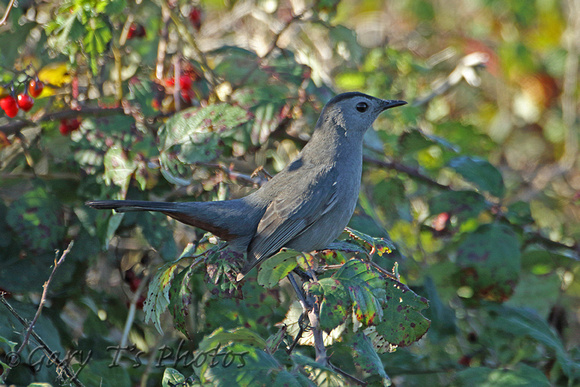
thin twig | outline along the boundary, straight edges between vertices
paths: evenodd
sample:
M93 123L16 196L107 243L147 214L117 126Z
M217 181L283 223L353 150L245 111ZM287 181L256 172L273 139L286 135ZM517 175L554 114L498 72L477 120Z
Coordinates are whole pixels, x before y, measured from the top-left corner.
M204 53L199 47L195 38L189 29L185 25L177 15L176 15L165 5L168 9L169 15L171 19L177 28L181 36L184 37L193 50L197 58L192 58L195 60L202 66L203 74L205 78L213 90L217 84L217 78L213 71L208 63Z
M302 19L306 11L304 11L297 15L293 15L291 19L285 23L281 29L275 34L271 44L267 51L246 73L239 83L239 85L244 85L247 81L252 75L260 66L263 60L267 59L274 51L277 47L279 40L281 36L292 24L298 20Z
M458 84L463 79L472 86L477 87L480 83L480 79L474 69L485 65L489 59L489 55L487 53L479 52L473 52L463 57L459 62L455 68L442 83L435 87L433 89L429 95L416 100L411 104L414 106L418 106L425 105L437 96L441 95L448 91L450 88Z
M119 348L127 348L128 337L135 318L137 308L137 304L145 288L149 281L150 275L148 275L142 279L131 300L128 313L123 332L122 336L120 341ZM112 364L118 364L119 358L121 351L116 351L114 360Z
M386 168L395 170L406 174L431 186L444 190L451 190L450 186L442 184L429 177L422 174L416 169L400 163L395 161L387 161L376 159L372 157L366 155L362 158L365 162L370 163Z
M28 328L22 343L20 347L17 351L17 354L20 355L27 344L31 333L40 315L47 298L48 288L58 267L63 263L66 257L69 253L71 249L74 244L74 241L71 241L66 249L61 256L57 261L55 256L54 266L52 271L48 279L43 286L43 292L35 315ZM58 250L55 255L58 256Z
M374 262L372 261L368 261L374 268L382 274L391 279L398 281L400 281L401 280L394 275L394 274L389 272Z
M3 17L0 21L0 26L2 26L6 23L12 8L15 1L16 0L10 0L10 2L7 7L7 8Z
M320 305L321 301L317 298L312 308L308 311L308 315L313 336L314 340L315 354L315 361L326 366L328 365L328 357L325 345L324 344L324 339L323 332L320 327Z
M84 386L78 379L76 374L70 369L64 361L59 360L57 353L53 352L50 348L34 330L30 330L30 334L42 349L47 359L55 363L58 369L62 371L71 383L80 387ZM27 321L18 314L18 313L6 300L3 292L0 292L0 301L24 327L28 327L29 325ZM2 376L3 380L5 381L8 375L8 370L6 370Z
M360 386L366 386L369 384L349 374L338 367L329 362L328 365L336 372Z
M218 169L224 172L229 179L235 182L241 182L248 183L254 185L260 186L266 183L268 179L259 176L255 176L249 175L234 171L229 167L221 163L207 163L199 162L195 164L207 167Z
M161 34L158 45L155 72L157 79L162 80L164 75L164 63L167 49L169 33L169 24L171 20L171 16L169 7L165 1L161 2L162 23Z

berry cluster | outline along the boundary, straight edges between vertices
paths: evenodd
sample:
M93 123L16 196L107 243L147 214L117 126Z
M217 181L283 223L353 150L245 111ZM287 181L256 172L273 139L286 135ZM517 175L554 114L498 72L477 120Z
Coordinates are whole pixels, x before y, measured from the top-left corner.
M140 24L136 23L132 23L127 34L127 39L129 40L137 38L142 38L146 36L146 30L144 26Z
M24 91L15 96L14 89L11 94L0 99L0 108L4 111L7 116L12 118L16 116L19 110L28 111L34 106L34 98L37 98L41 93L44 87L44 84L36 78L32 78L27 84Z
M74 118L72 119L61 119L59 127L59 132L64 136L68 135L79 128L81 123L80 119Z
M165 78L156 82L156 89L154 92L154 98L151 105L157 110L172 111L175 109L174 98L175 89L179 87L179 97L181 104L181 108L191 106L196 97L195 86L196 81L200 79L196 69L191 65L186 63L183 70L178 78L178 85L176 85L176 77L172 74Z

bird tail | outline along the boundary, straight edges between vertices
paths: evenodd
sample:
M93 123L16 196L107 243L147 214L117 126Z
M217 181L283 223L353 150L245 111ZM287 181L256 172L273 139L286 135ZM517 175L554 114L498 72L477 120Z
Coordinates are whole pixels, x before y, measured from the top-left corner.
M176 210L176 203L164 202L157 202L133 200L98 200L94 201L89 201L84 204L95 209L103 210L112 209L118 212L145 211L171 212Z
M256 228L261 214L238 198L237 200L202 202L156 202L133 200L105 200L87 201L86 205L95 209L103 210L112 209L118 212L151 211L160 212L181 222L210 232L224 240L228 241L243 236L250 237Z

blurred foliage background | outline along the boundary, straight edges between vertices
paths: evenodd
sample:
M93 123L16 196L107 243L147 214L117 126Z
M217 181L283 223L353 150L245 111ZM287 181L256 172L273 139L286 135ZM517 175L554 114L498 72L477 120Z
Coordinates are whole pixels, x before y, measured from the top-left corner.
M396 260L404 283L431 302L424 314L432 321L427 335L411 346L379 355L383 373L365 371L338 340L330 348L333 362L370 385L385 382L384 373L398 386L443 385L576 385L580 379L580 270L578 241L580 234L580 165L578 160L580 24L580 0L477 0L473 1L397 0L130 1L71 0L63 1L1 0L0 13L7 17L0 29L0 131L0 287L6 300L26 319L32 320L55 261L55 250L64 251L72 240L74 244L49 284L45 305L34 329L51 350L63 354L76 350L92 356L75 381L90 385L159 385L168 366L187 376L193 369L157 360L164 345L175 349L182 338L172 327L170 319L162 320L163 335L144 322L143 304L148 282L159 265L176 259L186 244L204 235L155 213L116 215L87 209L83 202L101 197L158 200L214 200L243 196L264 181L262 175L250 176L258 166L273 174L283 168L305 143L325 102L338 92L356 90L384 98L408 100L409 105L380 116L366 139L365 166L359 204L350 226L375 237L391 237L398 249L376 261L389 271ZM238 339L245 342L274 336L283 320L288 321L294 294L285 282L268 291L249 280L244 287L244 300L216 297L202 275L192 275L189 313L185 322L193 336L184 348L199 355L222 330L248 329ZM7 355L22 343L25 328L0 304L0 368L10 384L25 385L36 381L60 384L55 369L34 361L33 344L21 349L22 364L11 368ZM350 381L331 370L314 370L311 347L299 344L302 364L292 363L316 385L340 385ZM197 368L196 373L215 383L245 384L230 373ZM289 362L245 369L248 375L264 383L264 370L283 369ZM33 95L32 106L8 107L19 94ZM31 80L44 86L39 95L29 89ZM134 346L115 359L115 346ZM83 366L77 354L71 369ZM134 367L138 351L143 366Z

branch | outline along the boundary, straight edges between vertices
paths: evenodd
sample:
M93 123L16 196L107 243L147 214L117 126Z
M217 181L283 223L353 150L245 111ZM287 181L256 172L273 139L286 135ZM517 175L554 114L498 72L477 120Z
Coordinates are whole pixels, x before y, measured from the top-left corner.
M40 302L35 315L28 328L26 334L22 343L20 347L17 352L19 356L27 344L31 333L33 328L37 321L40 315L46 300L48 288L58 267L64 262L65 258L68 254L74 244L74 241L71 241L66 249L62 254L58 262L55 257L54 267L48 279L43 286L43 292L41 297ZM56 254L57 256L59 252L57 250Z
M76 117L81 116L88 116L97 117L121 114L125 114L124 109L120 107L114 108L90 107L82 107L77 110L72 109L60 111L52 113L47 113L35 121L25 120L14 121L0 127L0 132L3 132L7 136L15 133L27 127L37 126L40 123L50 121Z
M135 316L137 308L137 304L145 288L149 281L150 275L147 275L140 283L131 300L127 317L124 328L122 337L118 348L126 348L127 346L128 338ZM116 355L112 364L118 364L119 358L121 351L116 351Z
M475 68L484 66L489 59L489 55L482 52L473 52L461 58L455 69L451 72L445 80L434 88L430 94L414 101L412 105L417 106L425 105L437 96L444 94L446 92L452 87L458 84L464 78L469 85L476 87L480 85L481 81L476 72Z
M44 341L34 330L30 330L30 334L40 346L48 359L56 364L57 369L61 370L72 384L79 387L85 386L78 380L77 375L70 369L65 361L59 360L59 354L52 351ZM27 327L29 325L7 301L4 296L4 292L0 292L0 301L23 326ZM8 375L8 370L2 375L2 380L5 381Z
M306 10L297 15L293 15L291 19L283 25L281 29L276 33L272 42L269 48L266 52L252 67L244 76L237 86L235 86L234 89L238 88L240 85L244 85L247 81L252 75L260 66L262 61L268 58L274 51L277 47L277 45L282 34L296 21L302 19L306 11Z
M364 161L370 163L386 168L395 170L406 174L414 178L434 187L444 190L451 190L450 186L439 183L431 178L422 174L415 168L413 168L395 161L385 161L374 158L366 155L362 157Z
M180 33L181 37L185 38L187 42L193 50L197 58L192 58L195 60L202 66L203 73L205 78L211 87L213 92L217 84L217 78L214 73L207 61L205 55L198 45L195 38L191 32L179 18L168 8L169 15L171 19L177 28Z
M196 165L200 165L206 167L218 169L225 173L227 177L231 180L235 182L243 182L249 184L260 186L266 183L268 179L254 174L250 175L244 174L239 172L235 172L232 168L225 165L221 163L209 163L197 162Z
M10 0L10 2L7 7L7 8L3 17L0 21L0 26L2 26L7 23L7 20L11 11L12 8L15 1L16 0Z

